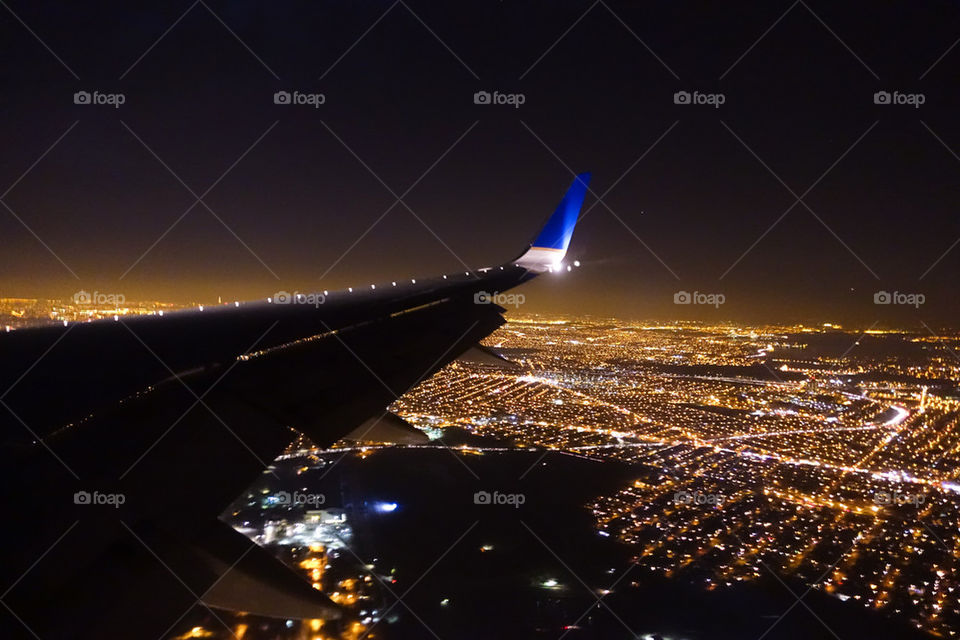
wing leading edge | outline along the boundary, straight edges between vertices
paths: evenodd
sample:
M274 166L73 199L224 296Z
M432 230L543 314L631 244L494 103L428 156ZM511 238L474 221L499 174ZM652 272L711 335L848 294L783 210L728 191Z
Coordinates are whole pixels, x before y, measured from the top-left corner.
M0 566L0 581L13 586L3 599L15 616L0 617L4 637L126 637L127 628L109 622L123 616L137 620L138 632L156 637L174 624L193 599L220 585L208 595L207 604L330 618L338 614L329 599L311 588L301 592L281 578L258 568L271 559L260 549L237 549L254 557L227 576L234 557L205 561L217 515L254 480L300 431L322 446L375 422L399 396L469 350L504 323L503 309L478 293L506 291L556 266L566 253L590 177L581 173L527 251L517 259L492 268L432 278L393 281L354 291L324 292L323 304L304 304L295 299L237 303L214 308L0 333L0 389L6 389L0 416L1 494L11 518L2 533L8 560ZM125 495L124 505L106 510L75 503L75 493L94 490ZM169 582L169 600L149 595L164 578ZM23 469L30 469L31 482L23 483ZM248 584L251 601L244 605L244 588Z

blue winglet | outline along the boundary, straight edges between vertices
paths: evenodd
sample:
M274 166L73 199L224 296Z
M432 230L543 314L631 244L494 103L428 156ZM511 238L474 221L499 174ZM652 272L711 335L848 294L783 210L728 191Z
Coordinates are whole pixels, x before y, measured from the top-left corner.
M582 173L577 175L555 211L533 243L532 247L560 250L566 252L591 178L591 173Z
M535 272L551 271L560 267L570 242L588 186L591 176L590 172L577 175L555 211L527 251L516 260L515 264Z

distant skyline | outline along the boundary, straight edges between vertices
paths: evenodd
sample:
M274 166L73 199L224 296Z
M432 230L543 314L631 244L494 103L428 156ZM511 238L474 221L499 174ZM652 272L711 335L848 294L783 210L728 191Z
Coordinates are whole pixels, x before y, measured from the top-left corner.
M684 316L677 312L662 317L648 316L609 315L563 311L536 311L527 306L524 295L519 306L506 305L506 322L521 325L533 322L608 322L623 326L638 325L648 328L673 326L682 327L700 327L706 330L728 327L739 329L779 329L785 332L806 331L823 334L834 332L865 335L869 334L900 333L934 339L959 334L960 330L952 323L928 322L922 318L898 320L886 318L869 322L854 320L848 322L830 321L814 318L736 320L721 315L711 320L689 313ZM152 314L160 310L169 312L201 306L232 305L234 299L198 299L174 302L163 300L125 299L115 307L108 304L78 304L74 301L77 295L86 296L93 294L103 297L116 294L81 290L68 298L21 298L0 296L0 329L7 325L12 329L58 323L65 318L68 322L112 319L119 307L124 315ZM53 318L48 315L50 309L66 307L67 311ZM34 300L35 306L25 307L13 301ZM24 309L25 315L10 315L10 309Z
M581 313L628 318L840 323L858 326L955 326L958 315L960 128L957 124L960 11L954 4L762 3L736 12L704 2L680 6L631 3L470 4L447 7L415 2L354 5L303 2L276 6L214 2L148 8L13 2L0 11L0 33L8 61L0 123L0 297L68 298L79 289L121 293L131 300L204 301L261 298L279 290L320 290L490 266L515 257L560 199L574 172L593 171L594 180L569 254L582 268L528 285L520 312ZM680 292L724 296L721 305L673 303ZM879 292L923 295L922 303L874 304Z

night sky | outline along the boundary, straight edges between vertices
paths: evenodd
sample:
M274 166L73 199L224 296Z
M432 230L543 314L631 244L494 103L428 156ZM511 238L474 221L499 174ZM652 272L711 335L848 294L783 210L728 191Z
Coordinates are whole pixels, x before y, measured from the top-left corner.
M86 3L4 0L0 9L0 48L3 54L0 131L0 296L67 298L79 289L178 302L261 298L279 290L318 290L488 266L516 257L551 212L576 171L594 175L570 254L584 264L579 271L530 284L522 312L589 312L626 318L831 322L859 325L956 326L960 183L960 6L956 2L898 3L761 2L750 4L672 2L258 2ZM876 291L924 294L923 306L874 305ZM724 294L722 307L673 304L677 291ZM473 104L476 91L524 94L522 106ZM124 94L123 106L74 104L77 91ZM274 104L276 91L325 95L322 106ZM677 91L724 95L722 106L674 104ZM922 96L923 104L874 104L877 91Z

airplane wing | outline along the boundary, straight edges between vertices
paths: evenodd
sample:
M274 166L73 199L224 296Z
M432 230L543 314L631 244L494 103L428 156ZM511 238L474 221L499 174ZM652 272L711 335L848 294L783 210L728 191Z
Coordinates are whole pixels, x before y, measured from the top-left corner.
M269 300L0 333L0 442L3 458L4 554L0 622L3 637L86 638L161 636L197 603L287 618L337 618L341 609L216 517L302 432L323 447L346 435L361 440L365 429L403 428L379 423L389 405L401 395L471 349L505 322L496 296L542 273L560 268L587 190L589 173L578 176L541 232L518 258L495 267L430 278L386 282L350 290L276 295Z

